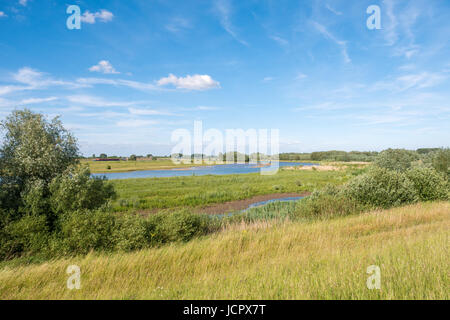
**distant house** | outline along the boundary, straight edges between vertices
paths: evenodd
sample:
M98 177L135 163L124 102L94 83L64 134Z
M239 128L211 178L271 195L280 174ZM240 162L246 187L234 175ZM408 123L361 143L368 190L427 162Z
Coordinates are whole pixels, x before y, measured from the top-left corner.
M120 159L118 158L95 158L94 161L120 161Z

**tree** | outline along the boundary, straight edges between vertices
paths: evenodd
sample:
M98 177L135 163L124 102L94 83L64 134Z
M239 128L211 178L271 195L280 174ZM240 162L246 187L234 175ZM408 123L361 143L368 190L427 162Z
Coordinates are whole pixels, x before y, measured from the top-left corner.
M432 161L432 165L435 169L436 171L441 172L446 174L450 174L450 148L445 148L447 149L438 149L433 155Z
M61 122L57 116L51 120L47 120L44 115L25 109L13 111L4 121L0 122L0 129L3 134L3 143L0 147L0 205L4 208L17 210L21 203L20 195L29 190L35 190L38 185L44 195L48 192L47 187L51 180L65 171L69 166L77 164L79 154L76 140L72 134L63 127Z
M131 161L136 161L137 158L136 155L133 154L129 156L128 160Z
M99 156L99 158L106 159L107 158L107 154L103 153L102 152Z
M4 133L4 142L0 149L0 207L7 213L0 217L0 229L3 221L5 222L17 220L26 215L45 216L48 224L52 229L59 214L81 209L95 209L100 207L116 194L108 183L101 179L91 177L88 167L79 167L78 155L78 148L75 138L62 125L59 119L48 120L42 115L26 109L15 111L0 124L1 128Z
M419 159L419 155L414 151L407 150L403 149L388 149L381 152L375 160L375 165L379 167L400 172L404 172L412 166L412 162Z

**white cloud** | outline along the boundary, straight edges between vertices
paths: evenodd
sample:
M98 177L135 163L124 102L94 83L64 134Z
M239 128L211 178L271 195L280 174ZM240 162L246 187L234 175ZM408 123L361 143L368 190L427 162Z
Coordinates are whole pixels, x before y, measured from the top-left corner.
M342 12L340 12L331 7L330 5L326 4L326 8L330 11L337 15L342 15Z
M194 110L205 111L209 111L216 110L220 109L220 108L212 106L198 106L194 108Z
M127 120L123 120L116 123L117 126L122 127L132 127L132 128L136 127L140 127L153 125L158 123L157 121L151 120L133 119L129 119Z
M236 40L242 44L246 46L248 46L247 42L239 38L231 21L231 5L229 0L216 0L215 3L215 8L219 15L221 25L228 34L229 34Z
M19 4L23 6L26 6L28 1L29 0L19 0Z
M7 16L3 11L0 11L0 18L4 17L8 17Z
M285 39L278 36L269 36L269 38L273 40L282 46L288 46L289 44L289 42Z
M188 75L185 77L177 77L173 74L168 74L170 76L162 78L157 82L158 86L162 86L170 84L174 86L179 89L198 90L206 90L220 87L220 83L214 80L208 75Z
M172 113L155 110L149 109L144 109L132 108L128 108L129 112L134 115L173 115Z
M109 101L102 98L93 96L85 95L74 95L66 97L68 98L66 99L72 103L78 104L86 106L97 107L129 107L137 104L140 102L131 101L131 102Z
M118 74L121 72L116 71L109 61L105 60L101 60L98 64L93 66L89 68L89 71L94 72L100 72L106 74Z
M47 98L31 98L25 99L21 101L21 104L25 105L30 104L36 104L44 102L48 102L58 100L58 98L56 97L49 97Z
M50 86L63 86L73 88L77 88L86 87L86 85L80 83L74 82L69 82L60 80L56 80L49 77L44 73L28 67L24 67L15 72L12 76L12 80L22 85L10 85L0 86L0 95L8 94L13 92L29 90L37 90L46 88Z
M119 79L115 80L116 79L94 78L78 78L77 82L84 85L92 85L101 84L119 86L124 86L139 90L145 91L156 90L164 90L161 88L159 88L153 84L134 81L128 80Z
M351 61L347 51L347 46L346 42L338 39L333 35L322 25L314 21L312 22L313 26L322 34L327 38L331 40L340 46L342 54L346 63L350 63Z
M372 90L381 90L400 91L404 91L413 88L417 89L421 89L435 86L439 84L447 78L447 77L442 74L438 73L421 72L423 73L411 74L404 75L396 78L392 80L380 81L373 86Z
M298 73L295 79L298 80L304 79L307 78L307 75L300 72L301 73Z
M273 80L275 78L271 77L264 77L263 80L264 82L268 82Z
M191 24L189 20L185 19L186 18L174 17L176 18L172 18L168 24L164 27L169 31L174 33L178 33L185 29L191 28Z
M102 10L98 12L92 13L88 11L85 11L81 17L81 21L86 23L93 24L95 23L97 19L102 22L108 22L112 20L114 16L112 12L103 9Z

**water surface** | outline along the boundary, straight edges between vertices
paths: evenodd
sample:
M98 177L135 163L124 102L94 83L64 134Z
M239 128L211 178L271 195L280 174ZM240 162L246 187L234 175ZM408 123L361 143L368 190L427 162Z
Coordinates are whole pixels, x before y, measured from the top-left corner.
M256 173L261 171L261 165L255 164L221 164L223 165L200 166L187 168L159 170L148 170L111 173L102 173L92 174L92 176L104 176L108 179L118 179L141 178L169 177L186 176L217 175L237 174ZM279 167L290 166L299 166L297 165L310 166L314 164L312 163L296 162L279 162Z

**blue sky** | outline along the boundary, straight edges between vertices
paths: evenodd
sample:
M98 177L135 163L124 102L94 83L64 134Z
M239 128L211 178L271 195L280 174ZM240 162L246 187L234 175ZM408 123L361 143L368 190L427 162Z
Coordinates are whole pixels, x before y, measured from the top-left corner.
M450 0L292 1L220 0L184 1L154 0L100 1L0 0L0 120L15 108L25 107L54 116L59 114L64 124L74 132L85 155L104 153L120 155L137 154L168 154L172 146L170 139L172 131L179 128L193 129L193 120L202 120L204 129L280 129L280 150L286 152L307 152L321 150L380 150L390 147L408 148L450 146ZM72 4L79 5L82 15L81 30L70 30L66 27L67 7ZM366 25L368 5L378 5L381 10L381 29L369 30Z

